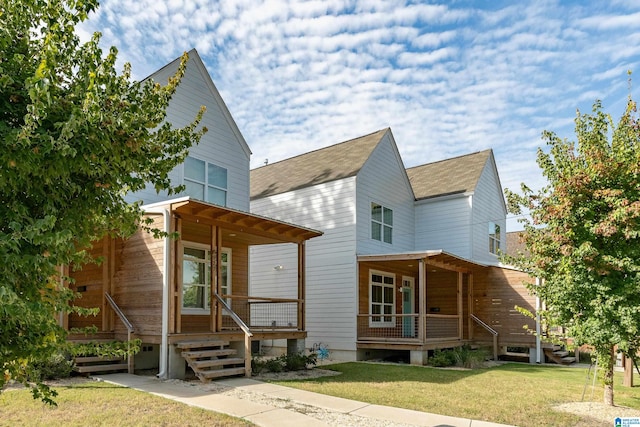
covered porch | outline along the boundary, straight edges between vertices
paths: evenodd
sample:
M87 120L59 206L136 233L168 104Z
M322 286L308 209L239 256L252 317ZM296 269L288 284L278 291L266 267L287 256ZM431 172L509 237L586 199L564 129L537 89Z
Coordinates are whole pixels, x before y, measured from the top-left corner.
M474 340L474 326L479 326L494 337L494 357L497 357L497 332L481 319L474 314L474 274L485 266L455 256L442 251L426 251L396 254L364 255L358 257L359 279L359 307L357 319L357 349L384 350L410 350L411 363L424 364L429 350L461 346Z
M96 326L103 336L110 334L115 339L139 338L143 344L143 353L136 355L134 365L145 369L152 365L158 366L159 376L167 378L184 378L186 367L185 360L202 380L222 376L225 362L232 362L229 373L250 375L252 342L268 339L287 339L292 348L302 347L305 336L305 241L323 233L283 222L188 198L182 198L144 206L146 226L164 231L167 236L159 237L143 227L128 240L106 238L96 244L92 251L103 259L102 263L88 266L81 271L70 273L75 280L71 287L82 295L76 304L101 308L101 314L95 318L83 318L74 315L65 320L67 327ZM284 244L297 247L297 274L295 279L281 285L294 289L295 298L253 297L249 291L249 249L252 245ZM206 353L207 357L194 357L196 353ZM207 372L198 373L200 367Z

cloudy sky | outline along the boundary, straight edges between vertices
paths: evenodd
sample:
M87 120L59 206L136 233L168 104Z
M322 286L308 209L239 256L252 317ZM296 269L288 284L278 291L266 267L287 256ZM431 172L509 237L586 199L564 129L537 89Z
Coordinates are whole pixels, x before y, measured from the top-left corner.
M135 77L141 79L195 46L253 152L252 167L286 158L390 127L407 168L488 148L494 149L503 187L517 190L523 181L536 189L544 184L534 157L544 129L573 140L576 111L588 112L597 98L617 121L629 95L628 69L635 72L630 93L639 100L640 72L640 4L637 0L583 1L540 0L530 1L469 1L329 0L325 1L249 0L103 0L100 7L80 29L85 34L100 30L104 47L115 45L120 50L120 62L131 62ZM508 229L518 229L517 222L510 220Z

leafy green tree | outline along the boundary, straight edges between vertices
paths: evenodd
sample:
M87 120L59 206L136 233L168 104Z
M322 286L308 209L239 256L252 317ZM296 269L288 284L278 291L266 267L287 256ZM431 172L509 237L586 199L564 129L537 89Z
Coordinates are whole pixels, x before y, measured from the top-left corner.
M62 286L59 265L81 266L88 261L87 246L107 234L127 237L141 225L140 205L125 203L125 193L142 189L148 184L172 194L177 189L171 186L168 173L184 159L188 149L207 130L198 127L202 112L186 127L177 130L165 121L166 108L187 65L185 56L176 75L164 86L150 81L139 82L132 80L128 63L120 75L115 69L117 49L113 47L105 55L99 47L100 33L95 33L89 42L81 43L74 30L98 6L97 0L0 0L0 183L0 390L8 380L29 383L29 365L51 357L64 342L65 333L57 322L58 314L73 311L70 303L75 296ZM52 403L50 390L41 384L30 384L35 396Z
M523 220L525 228L523 238L529 255L508 259L542 281L530 289L547 304L541 315L548 325L564 326L577 343L591 345L595 350L600 366L604 368L604 402L613 406L613 369L615 357L614 345L626 355L635 356L640 343L640 131L635 102L629 97L627 108L616 126L610 115L604 113L600 101L595 102L591 115L578 113L575 122L576 143L561 139L552 132L545 131L542 136L550 148L547 152L538 149L537 162L548 182L547 186L536 193L523 184L521 194L506 191L510 212L520 215L526 207L530 212L531 220Z

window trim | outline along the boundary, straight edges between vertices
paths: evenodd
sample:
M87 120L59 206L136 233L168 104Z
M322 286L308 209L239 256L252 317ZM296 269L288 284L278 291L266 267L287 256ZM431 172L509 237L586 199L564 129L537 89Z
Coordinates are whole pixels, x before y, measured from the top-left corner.
M224 193L224 204L221 206L227 206L228 200L228 169L217 164L194 156L188 155L183 163L183 182L184 186L188 182L204 186L203 187L203 199L201 200L211 203L216 203L208 199L208 189L211 188L220 191ZM186 162L188 158L199 161L204 163L204 182L193 178L188 178L186 172ZM226 188L221 187L208 182L209 172L209 166L212 165L225 171L225 179L227 180L227 184Z
M489 231L488 235L489 239L489 253L498 256L501 249L501 229L500 225L490 220L489 225Z
M386 206L381 203L371 200L369 207L370 227L370 231L369 229L371 239L383 243L391 245L393 244L393 209ZM374 205L381 207L381 220L373 219L373 213ZM380 239L375 238L373 234L373 223L380 227ZM391 219L390 223L385 221L385 210L390 212ZM385 232L386 228L390 230L390 241L386 241L385 236Z
M181 313L191 315L210 315L210 306L207 305L212 280L211 279L211 270L210 265L211 249L210 245L188 241L182 241L182 256L183 270L184 268L184 250L188 248L193 249L206 251L205 257L206 273L208 276L205 280L205 289L205 302L206 308L184 307L184 299L181 297ZM221 262L221 266L227 266L227 282L225 287L227 288L227 294L231 294L232 290L232 249L227 247L222 247L221 252L227 254L227 262ZM182 280L182 295L184 295L184 280Z
M396 274L379 270L369 269L369 327L374 328L384 328L395 327L396 303ZM379 275L383 277L383 281L379 286L383 287L382 292L383 301L380 303L375 303L381 305L381 312L379 316L376 314L372 313L373 301L373 275ZM384 302L384 288L392 288L392 302ZM383 307L391 305L391 313L389 314L383 313ZM390 278L393 280L393 284L384 284L384 277ZM384 317L391 317L391 321L385 321ZM374 316L380 317L379 321L374 321Z

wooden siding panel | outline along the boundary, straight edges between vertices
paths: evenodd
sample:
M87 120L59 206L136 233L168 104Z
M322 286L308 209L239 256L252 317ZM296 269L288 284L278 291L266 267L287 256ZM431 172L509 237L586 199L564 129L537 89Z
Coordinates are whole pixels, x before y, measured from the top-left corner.
M224 112L225 107L219 104L223 100L214 96L199 69L194 63L194 59L190 58L185 74L167 110L167 120L177 127L183 127L192 121L203 104L207 109L200 124L207 127L208 131L202 138L199 144L190 148L190 155L213 163L227 169L228 173L227 206L244 211L249 211L249 157L234 131ZM144 190L126 197L130 201L143 200L145 204L163 201L170 197L165 193L157 194L153 188L149 187ZM167 80L175 71L176 67L165 67L154 75L155 80L162 84L166 84ZM171 172L170 177L173 184L180 184L183 180L183 167L180 165Z
M399 158L394 144L388 133L378 145L357 175L357 189L355 199L350 202L357 205L357 251L359 255L367 254L400 252L414 250L414 197L406 173L404 166ZM372 201L393 210L393 227L392 244L386 243L371 239L371 205Z
M525 273L519 271L496 267L488 267L474 272L473 283L474 292L473 301L473 311L475 315L485 322L499 333L499 346L512 345L535 346L535 337L522 327L526 325L535 332L535 323L532 319L521 314L515 309L516 305L535 313L535 297L530 294L524 283L531 283L535 281ZM478 325L474 325L473 339L491 341L491 335Z
M416 222L415 227L415 250L430 250L441 249L453 254L469 259L471 255L471 200L467 195L455 198L434 200L416 204L415 211Z
M335 350L355 350L356 268L355 207L353 203L355 195L355 178L348 178L252 201L251 208L254 213L294 223L323 231L324 235L310 240L306 244L306 327L308 334L306 342L308 347L316 343L322 343ZM250 248L251 295L291 297L296 290L295 285L297 250L295 245L269 245ZM274 265L282 265L286 268L281 271L273 270Z
M69 275L76 281L69 286L74 291L79 293L79 297L73 301L73 305L86 308L98 308L103 311L103 305L104 269L108 269L108 260L105 260L102 264L94 263L85 264L81 270L74 271L73 266L70 270ZM80 316L76 314L70 314L68 325L71 328L79 328L96 326L100 332L103 326L102 317L102 312L95 316ZM95 259L104 255L104 251L105 239L95 242L89 251L92 258Z
M475 193L473 197L473 213L471 223L473 227L473 252L471 258L480 262L491 263L498 263L498 257L489 252L489 222L493 222L501 226L501 248L506 249L506 212L504 208L502 191L499 180L495 172L492 162L490 160L485 166L477 185Z
M119 260L114 278L115 288L113 298L135 328L136 333L153 335L161 333L162 285L163 281L164 239L156 239L149 233L140 230L126 241L121 241L116 244L116 253ZM152 227L163 228L163 217L159 215L151 217L155 220ZM119 319L115 319L115 332L125 331L124 327Z

